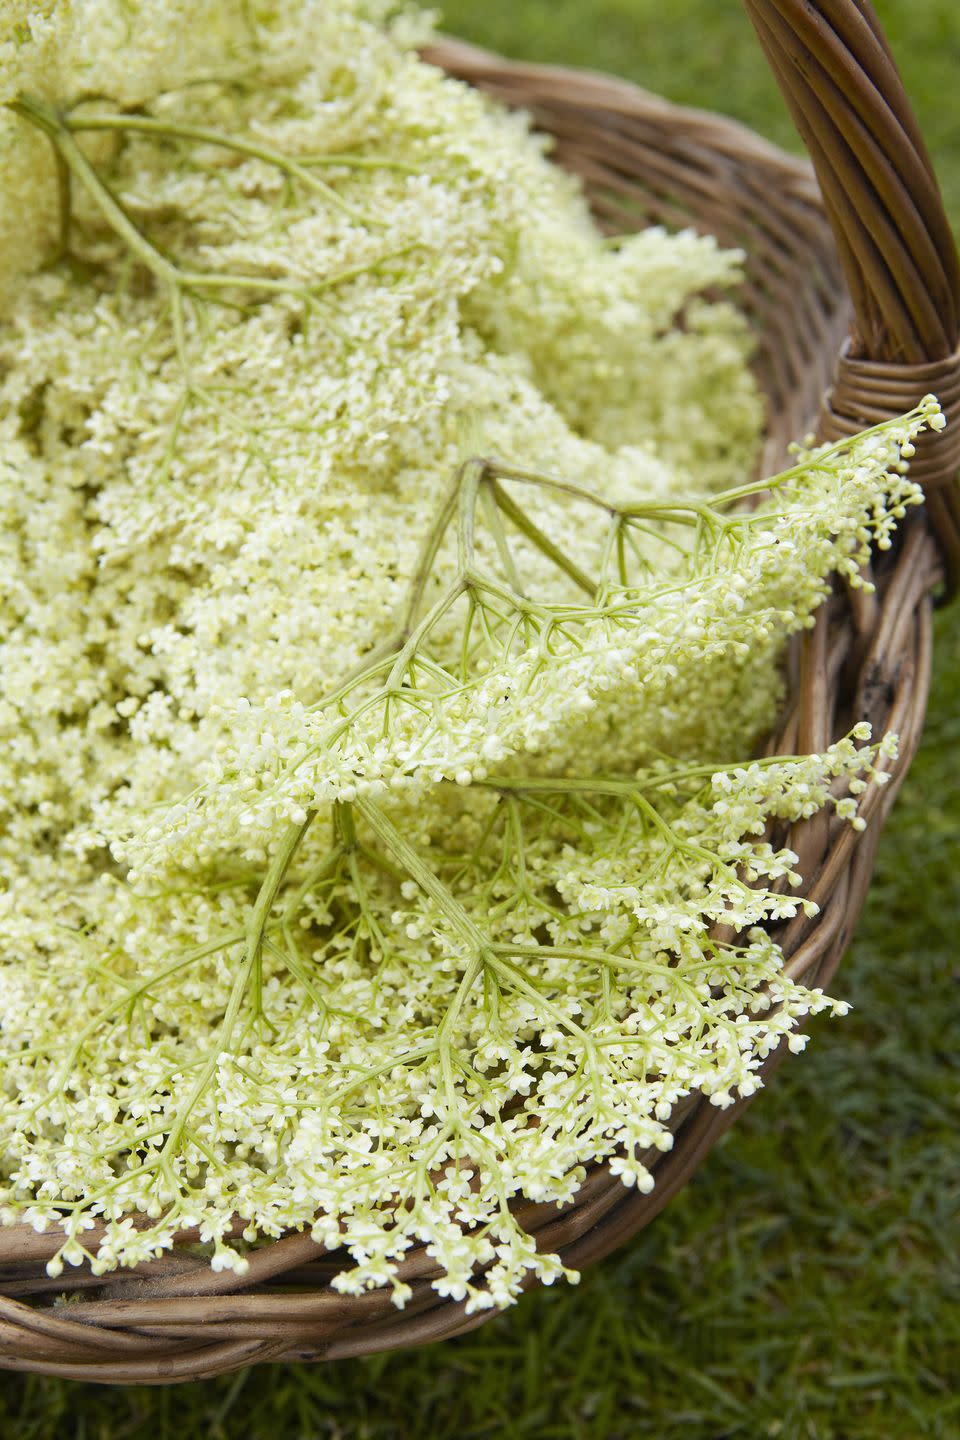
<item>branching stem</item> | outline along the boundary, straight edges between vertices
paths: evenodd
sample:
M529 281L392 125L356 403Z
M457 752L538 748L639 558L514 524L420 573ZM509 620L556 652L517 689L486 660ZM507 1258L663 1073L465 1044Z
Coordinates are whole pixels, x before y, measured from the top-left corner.
M60 124L66 129L75 133L86 131L106 131L147 134L162 138L179 139L226 149L270 165L298 180L306 187L323 196L326 200L352 219L366 225L381 226L385 223L353 207L340 196L335 189L315 176L299 161L256 141L228 135L206 127L179 124L149 116L126 113L120 114L93 114L74 111Z

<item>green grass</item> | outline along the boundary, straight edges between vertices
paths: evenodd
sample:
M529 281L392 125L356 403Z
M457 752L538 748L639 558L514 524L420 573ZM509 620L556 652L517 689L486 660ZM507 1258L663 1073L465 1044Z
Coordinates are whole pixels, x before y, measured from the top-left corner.
M960 891L955 874L960 855L960 631L954 611L938 623L937 674L924 744L885 836L869 906L852 954L834 987L856 1003L848 1020L820 1023L806 1055L788 1063L683 1194L630 1247L590 1272L579 1287L542 1291L471 1337L420 1351L322 1367L275 1366L165 1391L108 1390L35 1378L0 1379L1 1440L274 1440L399 1440L534 1437L538 1440L727 1440L917 1440L960 1436L960 1303L957 1055L960 1051ZM795 143L740 8L730 0L448 0L447 28L510 53L616 70L663 94L734 114L782 143ZM952 216L960 221L960 21L953 0L889 0L880 4L942 174Z
M518 58L583 66L616 73L677 102L720 111L739 119L785 147L798 150L801 146L739 0L480 0L439 0L447 31ZM960 21L955 0L874 0L882 17L939 172L950 212L960 224L960 102L957 98L960 69Z

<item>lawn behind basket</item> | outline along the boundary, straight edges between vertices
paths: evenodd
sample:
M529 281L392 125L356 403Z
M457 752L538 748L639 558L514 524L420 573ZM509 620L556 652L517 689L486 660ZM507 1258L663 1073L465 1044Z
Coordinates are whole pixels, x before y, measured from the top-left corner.
M960 625L955 611L940 616L934 685L924 745L884 835L876 877L855 948L833 987L856 1004L848 1020L818 1024L806 1055L786 1065L771 1088L662 1217L628 1249L586 1276L580 1288L541 1292L475 1336L423 1351L322 1367L273 1367L169 1391L109 1390L32 1378L0 1379L0 1440L219 1440L368 1440L471 1440L499 1436L559 1440L779 1438L783 1440L954 1440L960 1433L960 1403L955 1384L960 1325L956 1054L960 1053L957 958L960 953ZM513 55L614 70L668 97L732 114L781 143L797 144L737 0L448 0L446 28ZM960 19L954 0L877 0L939 168L954 224L960 217Z

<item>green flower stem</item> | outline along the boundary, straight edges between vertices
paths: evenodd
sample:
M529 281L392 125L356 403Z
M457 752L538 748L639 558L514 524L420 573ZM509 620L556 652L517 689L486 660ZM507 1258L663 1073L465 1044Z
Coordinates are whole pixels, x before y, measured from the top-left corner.
M310 890L334 871L344 854L344 847L336 846L317 864L310 869L288 899L283 912L285 922L287 922L297 913Z
M281 947L267 937L264 941L264 948L286 968L303 989L316 1008L323 1021L327 1018L330 1008L325 998L315 985L297 949L292 931L288 925L284 925L281 931L285 944Z
M339 821L346 842L354 847L357 843L353 817L353 806L378 837L395 854L409 874L431 898L473 952L461 978L455 996L438 1029L437 1037L441 1058L441 1072L452 1117L456 1114L456 1093L449 1039L464 1001L493 955L490 943L435 873L409 844L379 807L369 802L358 800L353 805L345 804L338 806Z
M514 524L516 528L581 589L593 599L598 595L598 586L583 570L533 522L500 485L493 481L491 487L498 509Z
M312 811L301 825L290 826L284 835L271 862L252 910L245 931L245 959L234 980L219 1035L184 1105L180 1107L159 1157L159 1165L167 1174L190 1115L209 1085L221 1056L229 1047L245 995L261 961L267 921L290 865L316 814Z
M492 457L486 461L489 470L496 478L528 484L554 491L574 499L582 500L606 510L613 516L619 513L617 506L599 497L594 493L575 483L534 469L512 465Z
M487 524L493 536L502 567L512 589L518 594L526 598L527 592L518 572L502 521L499 506L493 492L491 483L488 479L480 488L480 501Z
M256 142L228 135L210 128L173 123L153 117L130 114L80 114L73 112L61 124L74 133L86 131L109 131L125 133L141 133L164 138L185 140L220 148L261 161L282 171L322 196L343 213L362 224L381 227L385 222L353 207L341 197L333 187L315 176L297 160Z
M388 1063L356 1072L348 1084L333 1091L330 1097L330 1104L339 1104L361 1086L368 1083L398 1065L408 1065L426 1060L437 1051L437 1043L433 1041L398 1056L391 1057Z
M299 281L269 276L181 270L145 238L78 145L73 131L134 128L160 134L179 132L185 137L222 145L280 167L325 195L356 218L375 224L381 223L355 213L331 188L291 160L267 148L199 128L170 126L144 117L102 116L76 121L67 119L34 97L22 95L8 107L48 135L58 159L58 175L62 166L84 187L113 230L133 254L157 279L169 295L176 346L186 378L188 374L182 308L182 293L244 289L267 294L287 294L309 300L330 289L373 272L419 247L412 243L393 248L376 257L314 281ZM63 197L63 177L58 183Z
M890 421L884 421L866 429L855 436L844 438L826 447L811 461L805 458L796 465L785 470L770 478L736 487L718 493L712 497L712 505L719 506L729 504L777 490L790 481L809 474L811 467L825 466L845 453L853 443L861 443L864 439L879 434L890 433ZM902 417L901 423L905 425L912 420L929 413L925 397L924 401Z
M485 459L476 458L468 460L461 468L460 475L458 514L458 556L460 573L465 576L471 572L474 564L476 510L480 486L486 475L488 467Z
M368 800L358 799L353 804L371 830L392 851L411 877L436 904L470 950L476 955L484 956L490 953L490 943L452 894L414 848L403 837L382 809ZM351 806L343 806L344 810L349 810Z
M110 225L131 251L156 277L165 288L174 289L181 284L181 276L176 267L148 242L133 223L86 157L57 112L32 97L22 96L9 105L13 111L46 133L69 170L86 190Z
M609 951L586 946L564 946L550 945L498 944L493 947L496 954L505 958L514 957L528 958L535 961L562 959L573 961L588 961L611 969L628 969L649 974L657 974L673 980L677 977L676 967L661 965L654 962L641 961Z
M408 638L399 651L388 676L384 690L387 694L401 685L407 667L416 654L419 645L437 623L452 607L468 588L466 579L458 577L434 605Z
M441 504L433 523L426 535L410 587L399 636L396 647L403 643L408 636L421 605L444 536L455 514L462 481L463 467L459 467L452 485Z
M99 1011L81 1030L75 1038L70 1051L52 1084L52 1089L57 1091L63 1088L86 1042L106 1020L124 1008L134 996L143 996L170 976L243 939L244 931L236 930L193 949L136 986L110 1005ZM21 1059L28 1052L17 1052Z

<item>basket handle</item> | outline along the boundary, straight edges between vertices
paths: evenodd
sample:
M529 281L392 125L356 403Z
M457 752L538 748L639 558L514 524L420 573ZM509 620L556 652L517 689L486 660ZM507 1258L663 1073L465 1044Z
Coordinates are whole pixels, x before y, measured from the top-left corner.
M854 307L855 324L821 413L820 432L824 439L836 439L911 408L928 392L937 394L950 422L943 434L924 436L910 472L925 488L928 515L944 554L950 581L960 578L960 399L960 263L931 161L871 0L744 0L745 7L814 164Z

